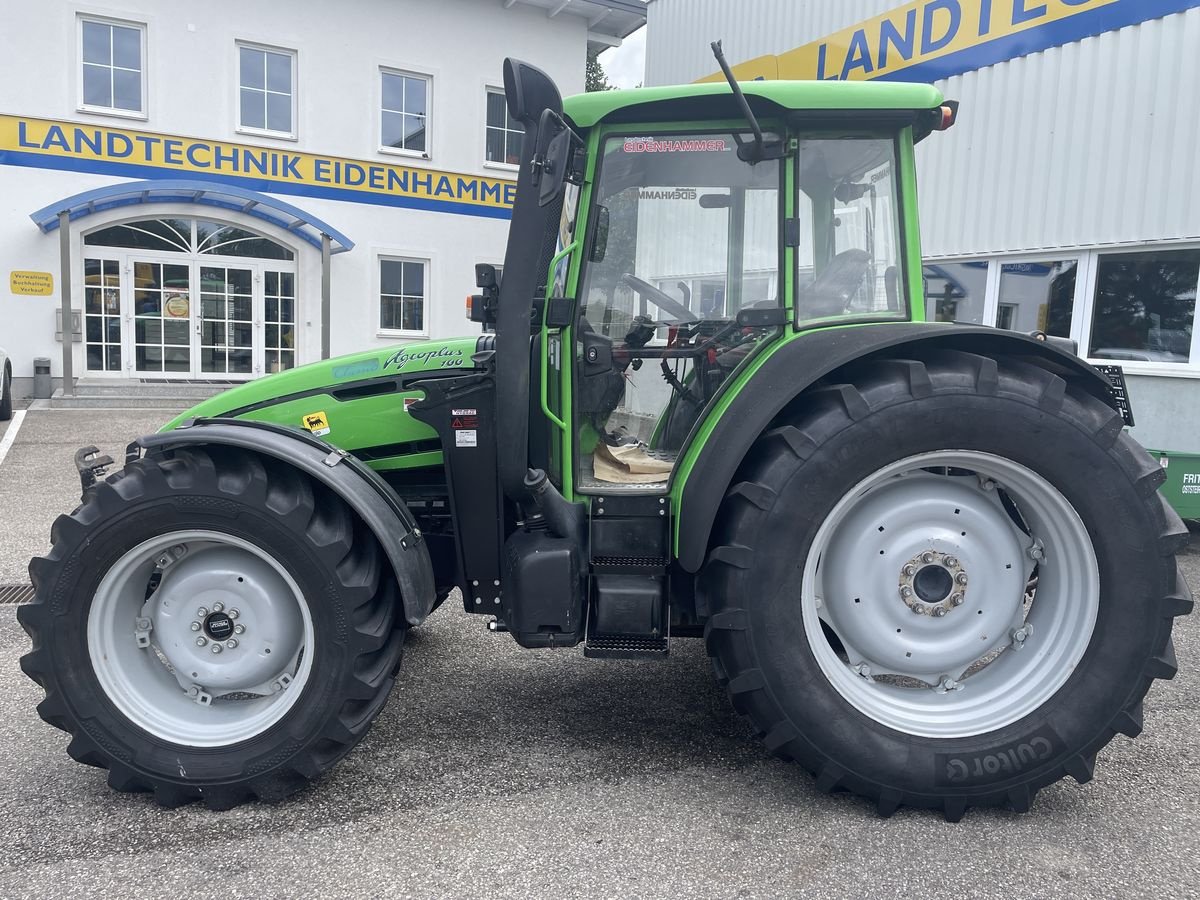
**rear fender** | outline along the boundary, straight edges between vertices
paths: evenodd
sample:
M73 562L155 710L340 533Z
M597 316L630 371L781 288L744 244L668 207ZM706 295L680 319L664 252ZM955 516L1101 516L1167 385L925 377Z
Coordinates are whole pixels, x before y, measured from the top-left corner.
M683 569L696 573L703 563L719 507L746 452L781 411L809 387L847 364L872 356L917 354L935 349L954 349L990 357L1016 356L1066 378L1120 412L1108 379L1093 367L1052 343L1014 332L978 326L925 323L898 323L817 330L784 343L762 360L716 423L678 493L677 528L677 556Z
M171 430L143 437L130 446L127 462L139 455L138 449L159 451L206 445L231 446L280 460L327 486L346 502L370 529L387 555L399 585L406 620L411 625L419 625L430 612L435 600L434 577L429 553L415 520L403 502L379 475L359 460L307 433L270 423L229 419L195 419Z

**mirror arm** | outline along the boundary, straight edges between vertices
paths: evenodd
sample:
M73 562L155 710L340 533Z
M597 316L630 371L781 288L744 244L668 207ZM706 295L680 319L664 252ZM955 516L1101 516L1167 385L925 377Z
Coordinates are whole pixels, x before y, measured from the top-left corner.
M761 127L746 98L723 53L722 42L718 40L711 43L711 49L731 88L740 108L754 135L753 142L750 146L739 141L738 154L742 160L754 164L765 160L782 158L787 154L782 141L767 142Z

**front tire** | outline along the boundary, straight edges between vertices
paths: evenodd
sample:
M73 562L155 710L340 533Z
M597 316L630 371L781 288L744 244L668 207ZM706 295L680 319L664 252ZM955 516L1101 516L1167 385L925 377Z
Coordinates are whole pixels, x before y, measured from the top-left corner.
M285 464L238 450L211 447L148 455L89 491L80 509L54 523L51 553L29 565L37 597L17 615L34 642L21 667L47 691L38 711L44 720L73 735L67 752L80 762L109 769L109 785L120 791L153 791L158 802L169 807L201 797L211 809L225 809L252 798L279 800L322 774L358 743L384 705L400 662L405 630L395 583L376 540L340 499Z
M727 496L699 589L710 612L705 638L719 678L775 754L801 761L824 791L841 787L872 799L884 815L903 805L936 808L955 821L971 806L1006 804L1026 811L1038 790L1066 775L1088 781L1097 752L1118 732L1134 737L1141 729L1142 699L1154 678L1171 678L1177 670L1170 635L1173 617L1191 611L1191 598L1173 555L1186 542L1187 530L1157 492L1163 472L1123 430L1120 415L1074 385L1031 364L948 352L918 360L864 363L843 382L814 390L754 446Z

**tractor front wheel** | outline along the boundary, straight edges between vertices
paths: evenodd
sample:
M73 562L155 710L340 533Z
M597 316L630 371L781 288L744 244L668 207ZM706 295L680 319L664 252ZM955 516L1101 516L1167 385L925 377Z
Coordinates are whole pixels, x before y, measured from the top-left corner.
M1170 634L1173 618L1191 609L1190 595L1173 557L1187 537L1181 521L1157 494L1162 470L1122 429L1120 415L1075 385L1029 363L948 352L922 360L875 361L810 394L753 448L727 498L699 590L710 611L706 636L719 678L774 752L805 764L823 790L842 787L870 798L885 815L902 805L936 808L955 820L970 806L1007 804L1023 812L1039 789L1067 775L1090 780L1096 753L1118 732L1134 737L1141 729L1142 699L1154 678L1170 678L1176 669Z
M55 521L49 557L31 561L36 600L18 612L34 642L21 667L47 691L38 711L47 722L72 734L68 751L77 761L107 769L109 785L120 791L153 791L157 802L171 806L201 798L211 808L226 808L255 797L275 801L319 776L353 747L378 715L393 684L405 636L394 579L374 538L339 498L284 463L230 448L212 447L144 457L89 491L80 509Z

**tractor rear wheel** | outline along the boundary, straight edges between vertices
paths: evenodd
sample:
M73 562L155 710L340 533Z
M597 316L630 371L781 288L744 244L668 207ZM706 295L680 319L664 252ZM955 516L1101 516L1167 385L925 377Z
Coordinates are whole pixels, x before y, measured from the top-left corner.
M153 791L157 802L170 807L197 798L219 810L252 798L279 800L327 770L359 741L380 711L395 679L405 635L395 583L374 537L339 498L285 464L229 448L210 447L145 457L89 491L80 509L55 521L51 553L30 563L36 601L19 609L19 619L34 641L21 667L47 691L38 711L47 722L73 735L67 752L80 762L109 769L108 784L119 791Z
M1171 678L1177 670L1170 635L1173 619L1193 606L1173 554L1186 543L1187 529L1157 493L1162 470L1123 430L1120 415L1072 383L1021 361L947 352L924 359L865 362L842 382L815 389L753 447L727 497L699 589L710 612L705 634L719 679L774 753L803 763L824 790L843 788L872 799L884 815L903 805L936 808L955 821L971 806L1006 804L1026 811L1038 790L1066 775L1089 781L1097 752L1118 732L1134 737L1141 729L1142 700L1154 678Z

